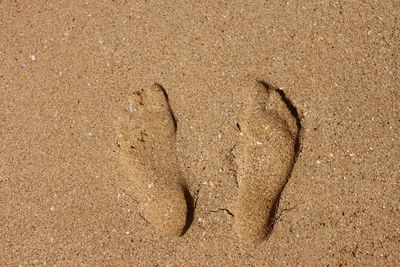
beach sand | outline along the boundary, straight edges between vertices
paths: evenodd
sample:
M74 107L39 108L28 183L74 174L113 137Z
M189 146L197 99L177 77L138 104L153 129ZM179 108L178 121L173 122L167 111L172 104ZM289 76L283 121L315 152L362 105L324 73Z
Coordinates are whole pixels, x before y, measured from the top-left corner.
M0 225L0 266L11 266L337 266L400 266L400 126L399 81L400 5L398 1L339 2L303 1L133 1L4 1L0 2ZM252 128L262 125L250 110L261 101L251 101L255 86L260 81L284 94L296 110L301 132L288 122L293 139L280 139L279 133L269 139ZM265 229L257 228L268 222L256 218L244 219L247 211L266 215L272 207L256 208L260 199L273 200L264 190L272 190L278 204ZM145 205L147 194L136 181L148 182L151 175L162 177L161 193L154 193L149 207ZM151 149L136 146L137 139L119 139L138 127L156 129L161 123L166 127L140 137ZM152 116L130 123L136 107L130 101L146 108ZM135 96L147 93L154 85L166 94L138 101ZM272 161L270 165L253 164L254 154ZM252 150L250 142L262 142L268 140L264 150ZM131 158L121 162L124 144ZM278 175L275 188L266 172ZM299 148L294 151L292 140L299 139ZM152 169L139 170L132 161ZM172 213L161 218L163 207Z

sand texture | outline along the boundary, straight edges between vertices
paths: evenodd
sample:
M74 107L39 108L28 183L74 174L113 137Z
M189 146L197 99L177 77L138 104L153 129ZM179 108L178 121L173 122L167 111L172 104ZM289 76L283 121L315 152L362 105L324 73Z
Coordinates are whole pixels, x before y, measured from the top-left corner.
M400 266L400 1L395 1L109 1L0 1L0 266Z

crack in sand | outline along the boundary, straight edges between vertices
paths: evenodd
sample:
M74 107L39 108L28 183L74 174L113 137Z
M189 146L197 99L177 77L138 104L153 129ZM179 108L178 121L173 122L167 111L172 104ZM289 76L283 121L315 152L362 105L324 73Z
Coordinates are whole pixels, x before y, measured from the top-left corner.
M225 212L232 217L234 217L234 214L227 208L220 208L216 210L211 210L209 211L213 213L217 212L221 212L221 211Z

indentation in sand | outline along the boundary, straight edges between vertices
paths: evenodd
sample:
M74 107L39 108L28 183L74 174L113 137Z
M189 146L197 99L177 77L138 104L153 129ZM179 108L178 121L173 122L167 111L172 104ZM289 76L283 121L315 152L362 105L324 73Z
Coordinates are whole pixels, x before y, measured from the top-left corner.
M211 212L225 212L234 219L236 231L243 241L257 243L266 238L272 230L277 206L281 193L289 178L299 149L299 141L300 121L296 110L282 90L273 87L263 82L259 82L250 90L242 121L236 124L240 137L238 143L227 155L239 192L235 212L224 207ZM140 215L162 233L168 235L181 235L186 232L193 220L195 202L188 189L180 171L176 147L177 121L171 109L166 91L161 85L155 84L150 88L133 93L128 99L125 110L118 115L117 129L118 145L120 150L119 160L126 177L130 182L140 203Z
M261 241L266 238L272 230L276 208L282 191L287 182L292 170L299 148L299 139L300 121L296 110L282 90L273 87L263 82L257 82L254 88L250 88L248 101L245 109L243 121L237 123L237 127L241 133L241 139L238 146L235 150L235 158L237 169L237 177L239 185L239 194L235 214L235 227L241 239L252 243Z
M131 183L140 204L140 214L164 235L182 235L188 228L193 218L193 200L188 190L187 190L178 165L176 147L177 122L171 109L165 89L160 84L154 84L149 88L133 93L128 99L125 110L118 115L117 132L119 151L119 160L126 177Z

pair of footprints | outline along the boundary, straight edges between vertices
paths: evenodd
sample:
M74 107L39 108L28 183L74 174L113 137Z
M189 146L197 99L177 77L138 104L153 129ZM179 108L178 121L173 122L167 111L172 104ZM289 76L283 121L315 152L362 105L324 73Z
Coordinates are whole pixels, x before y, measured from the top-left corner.
M117 128L118 144L120 150L119 159L126 177L132 185L140 203L141 212L146 219L163 234L180 236L184 234L189 227L193 217L193 202L187 184L180 171L176 146L177 123L170 106L166 92L161 85L155 84L150 88L137 92L129 97L127 109L118 116ZM267 237L272 228L277 204L281 193L289 177L297 155L299 140L300 121L295 108L279 89L274 88L262 82L257 82L254 87L250 89L247 103L243 113L243 120L240 124L241 138L237 150L241 153L235 153L239 191L234 216L236 232L242 240L253 243L261 241Z

